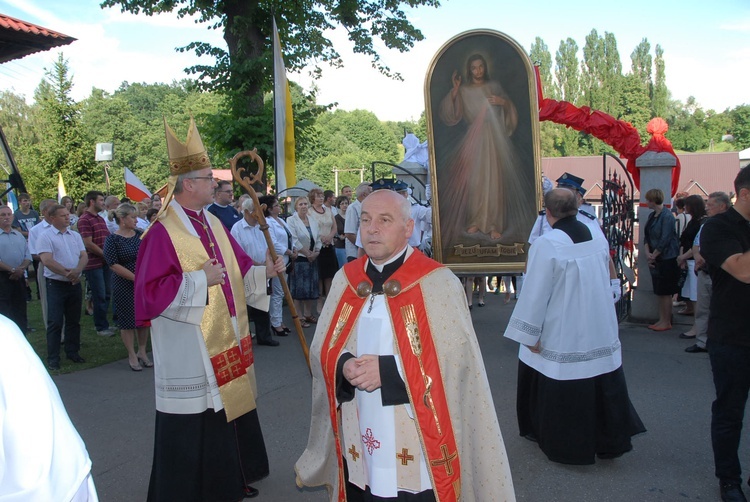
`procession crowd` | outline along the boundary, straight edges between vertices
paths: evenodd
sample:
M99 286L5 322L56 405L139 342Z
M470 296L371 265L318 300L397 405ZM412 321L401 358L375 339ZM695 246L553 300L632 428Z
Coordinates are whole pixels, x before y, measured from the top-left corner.
M310 351L313 385L309 443L295 466L298 486L328 486L331 501L515 500L513 482L481 354L471 321L472 290L487 291L487 277L460 279L419 250L428 248L432 231L431 209L409 201L409 189L404 182L383 180L342 188L340 195L317 188L293 200L293 214L282 219L282 202L274 195L243 195L235 202L232 182L216 180L193 122L186 143L179 141L167 125L170 174L167 194L134 203L91 190L73 215L74 200L42 200L36 213L27 194L19 195L20 209L0 208L0 313L15 322L21 333L30 329L25 313L34 267L46 330L48 370L60 370L60 348L72 363L81 363L80 330L82 313L91 315L98 335L108 337L119 331L132 370L154 369L157 414L149 500L238 500L259 495L251 484L269 474L268 458L257 412L253 344L275 346L292 331L282 322L286 282L302 328L316 328ZM567 173L543 191L545 208L532 227L525 273L512 277L517 301L503 336L518 342L517 416L520 435L536 443L551 461L579 465L614 459L632 450L632 437L647 430L629 399L613 302L618 300L623 286L613 267L609 245L593 212L583 204L583 180ZM723 192L687 197L681 205L689 218L671 214L660 189L649 190L645 196L652 213L645 225L645 249L659 306L659 319L648 327L654 331L670 330L673 301L684 301L696 324L679 337L696 339L688 353L709 351L717 394L713 407L712 441L722 500L744 500L737 452L750 379L747 334L740 317L750 306L750 171L742 170L735 181L736 204ZM82 500L97 499L90 476L78 477L73 492ZM565 314L571 311L587 321L572 333ZM503 282L509 303L511 278L498 277L497 292ZM150 332L153 361L147 354Z

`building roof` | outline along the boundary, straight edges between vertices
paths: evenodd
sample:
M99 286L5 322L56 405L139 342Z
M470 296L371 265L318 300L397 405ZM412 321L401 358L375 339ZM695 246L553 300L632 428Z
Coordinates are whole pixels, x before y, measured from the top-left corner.
M71 43L77 39L67 35L24 21L5 15L0 13L0 63L4 63L12 60L21 58L31 54Z
M740 158L738 152L723 152L719 153L690 153L678 154L681 165L681 174L678 186L679 191L703 195L716 191L733 192L733 182L740 168ZM587 190L586 199L593 201L599 200L601 196L601 188L596 186L601 184L603 173L603 163L602 156L592 156L588 157L546 157L542 159L542 172L554 183L563 173L568 172L584 179L583 187ZM606 157L607 177L614 171L621 177L624 171L613 158ZM634 196L639 195L636 189Z

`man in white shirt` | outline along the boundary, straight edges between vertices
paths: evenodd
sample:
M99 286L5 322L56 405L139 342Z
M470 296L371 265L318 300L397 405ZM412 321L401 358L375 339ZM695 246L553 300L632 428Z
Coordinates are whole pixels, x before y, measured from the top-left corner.
M36 250L45 268L45 275L47 290L47 337L48 369L53 370L60 370L60 352L61 335L64 323L66 333L64 346L67 358L76 364L86 362L79 354L80 344L80 320L82 304L82 290L80 280L82 272L88 261L88 256L81 236L69 228L69 210L62 205L52 205L48 211L48 218L52 227L40 236Z
M40 209L41 219L40 223L31 228L29 232L28 239L29 252L30 252L34 261L38 263L36 278L42 309L42 313L43 321L46 327L47 317L46 288L46 282L44 276L44 267L39 258L36 247L40 235L51 227L50 223L47 220L47 213L49 208L57 202L53 199L43 199L40 204Z
M243 218L235 223L231 230L231 234L242 248L255 263L265 263L268 246L257 219L253 214L254 208L254 201L250 198L243 201L242 206ZM256 340L258 345L279 346L280 342L272 338L271 330L270 315L268 311L264 311L247 305L248 317L254 323L256 330Z

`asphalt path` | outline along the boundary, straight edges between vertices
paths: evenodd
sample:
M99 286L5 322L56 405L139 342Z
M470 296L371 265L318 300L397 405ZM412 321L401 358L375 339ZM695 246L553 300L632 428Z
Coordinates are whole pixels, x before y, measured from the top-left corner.
M650 501L719 500L718 484L714 476L710 436L710 409L714 394L708 354L688 354L683 351L692 342L678 339L678 334L690 328L692 317L675 316L674 330L656 334L640 324L623 323L620 327L625 372L632 402L649 431L633 438L633 451L616 460L599 460L592 466L568 466L550 462L535 444L518 436L515 409L517 344L501 337L515 302L504 305L502 295L487 294L485 308L474 306L472 317L481 347L512 472L518 501ZM154 413L153 371L132 372L126 359L100 367L54 377L68 411L86 444L93 463L93 476L102 502L145 501L152 460ZM296 335L279 339L280 347L255 346L256 373L259 386L258 409L270 461L271 476L253 485L261 491L257 500L278 501L327 501L325 489L297 489L293 466L306 445L310 414L310 378ZM750 471L747 432L743 432L741 457ZM587 321L570 313L570 328L573 332ZM309 345L315 328L305 329Z

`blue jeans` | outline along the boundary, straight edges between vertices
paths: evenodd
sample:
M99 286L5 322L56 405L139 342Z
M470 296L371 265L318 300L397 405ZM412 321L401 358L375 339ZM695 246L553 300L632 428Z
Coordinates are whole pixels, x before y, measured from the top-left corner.
M70 357L78 354L80 347L80 322L82 303L82 288L80 283L75 284L46 278L47 294L47 352L48 363L60 363L60 349L62 329L65 325L65 340L64 344L66 355Z
M346 252L345 248L335 248L335 251L339 266L339 268L341 268L347 263Z
M738 453L745 408L750 388L750 347L744 346L723 344L709 339L707 346L710 358L716 392L716 399L712 405L711 434L715 465L715 475L723 482L732 482L741 483L741 467Z
M110 298L111 284L111 273L108 265L102 266L104 267L83 271L92 294L94 324L97 331L103 331L109 329L109 323L107 319Z

